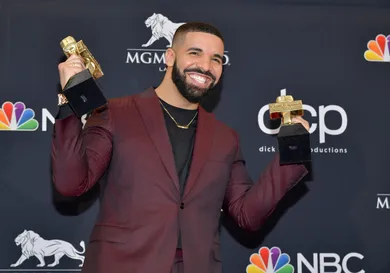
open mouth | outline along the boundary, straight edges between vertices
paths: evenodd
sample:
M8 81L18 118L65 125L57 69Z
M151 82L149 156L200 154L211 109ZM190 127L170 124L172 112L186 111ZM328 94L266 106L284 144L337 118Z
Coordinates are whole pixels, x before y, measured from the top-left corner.
M188 75L192 83L197 86L203 88L208 86L212 80L212 79L207 76L206 76L203 74L202 74L191 72L192 73L188 73Z

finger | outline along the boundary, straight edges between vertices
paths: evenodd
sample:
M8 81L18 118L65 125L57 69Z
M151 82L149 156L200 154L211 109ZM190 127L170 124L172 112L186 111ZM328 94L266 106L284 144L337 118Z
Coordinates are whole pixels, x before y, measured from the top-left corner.
M66 63L76 62L80 62L84 64L84 59L80 56L76 55L72 55L72 56L68 58L65 62Z
M67 60L66 63L69 64L76 63L80 64L84 64L84 61L79 59L74 59L72 60Z
M303 119L300 117L294 117L293 116L292 121L297 122L303 122Z
M83 68L84 70L85 66L84 62L83 62L79 60L74 60L70 62L67 62L67 65L71 67L74 67Z
M71 54L69 58L68 57L67 61L77 60L75 59L80 59L81 60L82 59L81 56L80 56L77 54Z
M84 62L83 58L82 58L79 56L73 56L69 57L65 62L67 62L65 63L78 61L80 62Z
M300 117L296 117L292 118L292 121L298 123L300 123L304 125L308 124L308 122L302 118Z

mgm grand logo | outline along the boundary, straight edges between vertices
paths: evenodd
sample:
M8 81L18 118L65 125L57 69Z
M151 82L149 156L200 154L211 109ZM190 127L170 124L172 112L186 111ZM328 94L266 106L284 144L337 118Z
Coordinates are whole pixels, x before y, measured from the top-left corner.
M166 17L161 14L154 13L146 19L145 24L147 28L150 28L151 32L151 37L146 43L142 44L141 48L131 48L127 49L126 63L136 64L155 65L159 65L159 71L165 71L165 52L167 50L162 48L158 49L153 49L149 48L152 44L161 39L165 39L167 42L166 48L171 47L173 38L175 31L185 22L179 23L175 23L170 20ZM229 58L227 54L229 52L225 50L223 58L223 65L230 65Z

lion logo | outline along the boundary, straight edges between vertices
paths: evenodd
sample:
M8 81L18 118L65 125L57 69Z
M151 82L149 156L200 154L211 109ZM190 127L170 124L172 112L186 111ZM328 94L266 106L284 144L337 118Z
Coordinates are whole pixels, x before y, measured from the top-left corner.
M172 41L175 31L182 25L186 23L174 23L171 21L166 17L161 14L159 14L153 13L153 15L147 18L145 22L146 27L148 28L150 27L152 32L152 36L151 37L147 43L142 45L142 47L148 47L161 38L165 38L168 42L167 48L172 46Z
M38 234L33 231L29 230L25 230L17 236L14 241L16 245L21 247L22 254L16 263L12 264L11 267L16 267L21 265L25 261L31 257L35 256L40 262L36 267L41 267L45 266L45 262L44 257L53 256L54 254L54 262L48 265L48 267L53 267L59 264L60 259L65 255L69 258L81 260L82 263L78 266L82 268L84 261L84 257L79 254L84 254L85 250L85 246L84 241L80 241L80 245L83 250L78 252L70 243L62 240L45 240Z

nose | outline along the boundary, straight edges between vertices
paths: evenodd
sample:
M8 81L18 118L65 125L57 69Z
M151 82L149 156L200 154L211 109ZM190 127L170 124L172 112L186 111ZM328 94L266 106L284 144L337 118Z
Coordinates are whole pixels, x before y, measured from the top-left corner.
M208 72L210 70L211 64L211 60L209 60L209 59L205 57L201 59L198 63L198 67L202 69L204 72Z

